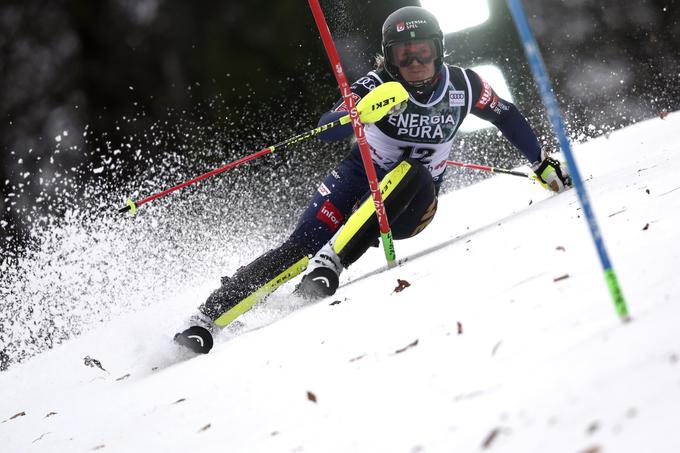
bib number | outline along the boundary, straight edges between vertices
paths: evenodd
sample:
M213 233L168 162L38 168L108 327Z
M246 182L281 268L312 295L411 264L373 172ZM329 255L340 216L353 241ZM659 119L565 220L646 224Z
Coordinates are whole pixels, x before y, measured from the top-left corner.
M424 164L430 163L433 155L436 149L424 147L405 146L399 148L402 152L402 159L410 158L421 162Z

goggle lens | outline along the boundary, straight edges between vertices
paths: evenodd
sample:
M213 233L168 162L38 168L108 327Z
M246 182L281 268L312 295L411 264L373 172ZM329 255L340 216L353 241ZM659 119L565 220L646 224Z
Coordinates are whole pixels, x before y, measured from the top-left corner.
M405 67L410 66L416 59L422 66L431 63L436 57L435 45L433 41L429 39L427 40L419 40L396 44L390 47L391 60L401 67Z

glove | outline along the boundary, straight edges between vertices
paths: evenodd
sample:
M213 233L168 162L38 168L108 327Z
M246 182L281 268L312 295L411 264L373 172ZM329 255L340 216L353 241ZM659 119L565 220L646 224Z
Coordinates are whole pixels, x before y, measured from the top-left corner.
M572 181L566 166L562 166L558 160L546 156L542 161L532 164L532 169L536 175L538 180L544 188L551 190L558 193L563 191L567 188L572 187Z
M388 111L387 115L394 115L398 116L399 115L407 108L408 101L404 101L400 103L399 103L394 106Z

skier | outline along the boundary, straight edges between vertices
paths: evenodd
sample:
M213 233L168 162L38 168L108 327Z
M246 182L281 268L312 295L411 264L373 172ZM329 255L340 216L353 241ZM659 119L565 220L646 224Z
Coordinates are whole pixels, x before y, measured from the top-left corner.
M437 197L446 169L446 163L456 132L469 113L492 123L528 160L539 181L549 190L559 192L572 185L565 167L542 151L537 138L526 120L513 104L499 97L488 83L474 71L444 64L444 36L435 17L422 7L406 6L388 15L382 29L382 54L377 57L376 68L351 86L356 103L377 86L388 81L399 81L409 93L408 101L376 123L365 125L365 133L381 186L384 202L394 239L404 239L420 233L432 220L437 208ZM338 287L338 274L355 261L379 238L378 224L358 146L354 143L349 153L321 183L290 237L280 246L267 252L229 277L223 278L221 287L214 291L190 321L191 327L176 335L175 341L199 353L207 353L213 345L212 332L225 326L281 285L310 268L295 291L303 297L314 298L332 295ZM326 141L341 140L352 135L351 124L326 130L319 138ZM332 110L322 115L319 124L326 124L347 114L341 99Z

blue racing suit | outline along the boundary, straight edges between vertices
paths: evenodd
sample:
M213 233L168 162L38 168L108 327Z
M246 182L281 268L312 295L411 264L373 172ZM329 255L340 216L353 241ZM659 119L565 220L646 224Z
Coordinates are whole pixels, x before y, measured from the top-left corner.
M388 115L376 123L365 125L365 134L381 185L393 182L394 190L383 197L394 239L403 239L419 233L429 224L436 212L438 191L446 171L446 162L454 142L455 135L467 115L472 114L493 123L512 144L532 163L540 160L540 146L530 126L514 105L500 98L488 83L473 71L443 64L426 92L411 89L405 110L398 114ZM355 143L349 153L321 183L288 240L240 269L230 278L224 278L222 286L213 292L199 310L220 326L227 325L254 303L303 271L309 263L309 259L337 234L343 236L342 247L336 250L342 265L347 266L360 257L379 235L376 215L367 214L369 187L358 148ZM378 69L357 80L351 87L355 103L377 86L392 79L384 69ZM345 139L353 133L350 124L328 130L319 137L327 141ZM343 102L338 102L333 109L322 116L319 124L326 124L345 114Z

